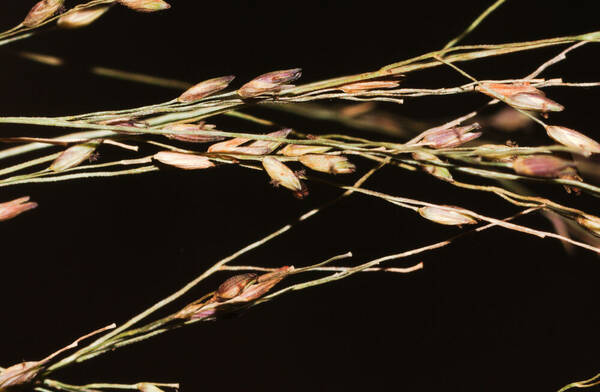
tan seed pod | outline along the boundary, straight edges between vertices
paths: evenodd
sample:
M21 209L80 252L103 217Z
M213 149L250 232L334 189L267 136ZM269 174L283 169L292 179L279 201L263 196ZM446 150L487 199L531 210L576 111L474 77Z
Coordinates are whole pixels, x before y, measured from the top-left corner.
M253 148L261 149L262 147L265 151L260 155L268 154L274 151L284 143L280 141L257 140L248 145L248 147ZM266 134L265 136L268 136L276 138L286 138L292 131L292 129L283 129L278 131L277 131Z
M520 93L507 97L507 101L510 105L523 110L527 110L543 112L561 112L565 107L541 94L533 93Z
M504 145L487 144L478 146L476 151L476 155L482 157L495 161L502 162L512 162L516 157L514 154L510 153L511 147Z
M161 151L153 156L154 159L164 164L187 170L194 170L210 168L216 166L207 157L199 155L169 151Z
M227 88L230 83L234 80L235 76L224 76L203 81L197 84L185 91L182 95L178 97L178 102L191 102L199 100L203 98L214 94Z
M398 81L366 81L364 82L358 82L345 85L338 87L341 90L346 93L351 94L363 92L376 89L389 89L398 87L400 82Z
M141 12L152 12L164 10L169 9L171 6L166 2L162 0L116 0L121 4L136 11Z
M66 13L59 18L57 22L58 27L65 29L75 29L87 26L91 24L105 14L111 7L111 5L98 5L98 6L71 11Z
M24 20L22 24L27 27L35 27L39 25L54 15L61 7L64 3L64 0L41 0L33 6Z
M433 206L426 206L418 209L419 214L423 217L434 222L445 225L453 225L474 224L478 222L466 213L461 212L462 209L458 207L446 206L435 207Z
M301 192L303 188L301 181L293 171L277 159L273 157L268 156L263 159L262 163L265 170L271 178L274 185L278 186L280 185L295 192Z
M214 135L198 134L193 134L193 132L204 131L214 131L214 125L201 123L199 124L174 124L168 125L163 128L164 131L173 132L164 136L170 139L193 143L203 143L212 142L224 139L223 137Z
M298 158L299 162L305 166L313 170L333 174L346 174L353 173L356 168L346 157L337 155L307 154L308 155L303 155Z
M51 165L49 169L55 172L60 172L77 166L93 155L98 146L102 143L102 139L95 139L87 142L70 147L61 153Z
M481 136L482 132L470 132L481 128L478 123L474 123L467 126L451 127L452 128L441 129L435 132L425 135L422 140L421 143L436 149L457 147Z
M254 284L245 287L243 291L236 299L236 301L246 302L255 300L261 297L269 291L273 287L287 276L294 270L294 266L285 266L274 271L259 276Z
M253 273L246 273L231 277L221 284L216 291L214 296L217 301L221 302L229 300L234 298L241 294L244 289L249 285L257 281L257 275Z
M574 165L573 163L550 155L534 155L532 156L518 156L513 162L513 168L516 173L523 175L550 178L555 178L559 176L562 171Z
M482 82L481 85L477 85L474 89L487 95L496 98L489 90L491 90L495 93L505 97L509 97L516 94L523 93L531 93L541 95L545 95L542 91L532 86L528 83L498 83Z
M230 139L225 141L213 144L209 147L207 151L212 153L216 153L223 152L221 153L233 152L236 147L241 145L249 141L249 139L239 138Z
M600 143L599 143L575 130L560 126L546 126L546 130L548 135L557 142L564 145L581 151L582 155L589 156L593 153L600 153Z
M324 153L332 149L331 147L323 146L301 145L295 144L288 144L282 149L278 152L284 155L284 156L288 156L292 157L299 156L307 154L315 154Z
M0 203L0 222L8 220L14 218L22 213L35 208L38 207L38 204L34 202L30 202L30 196L26 196L10 201L11 202ZM2 373L0 376L1 381L1 377Z
M246 146L240 146L249 141L249 139L239 138L235 138L223 142L214 144L209 147L208 152L217 153L217 152L226 153L231 153L251 155L264 155L269 154L278 148L284 142L277 141L257 140ZM293 130L289 129L284 129L264 135L279 138L285 138Z
M301 69L298 68L293 69L269 72L258 77L245 84L239 89L237 91L238 95L243 98L250 98L265 94L274 94L293 86L286 84L296 80L301 77Z

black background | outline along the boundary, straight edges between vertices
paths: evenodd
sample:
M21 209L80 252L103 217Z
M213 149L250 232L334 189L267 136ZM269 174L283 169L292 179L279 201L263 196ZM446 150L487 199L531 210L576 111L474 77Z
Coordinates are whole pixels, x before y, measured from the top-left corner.
M572 381L588 378L600 371L598 302L600 265L596 255L578 249L569 257L559 242L493 229L441 250L412 258L396 265L425 262L425 270L407 275L365 274L284 297L234 319L190 327L65 370L55 376L70 383L160 381L181 382L184 391L215 390L398 390L427 391L442 387L448 391L555 390ZM270 186L264 173L226 167L204 172L167 171L135 177L2 188L1 201L29 194L41 207L0 227L0 295L1 299L0 365L39 359L81 335L112 322L120 323L177 289L219 259L293 220L296 216L336 196L339 192L318 184L310 184L311 196L303 201ZM143 16L118 6L96 24L81 31L49 32L1 49L1 115L59 115L138 106L172 99L178 92L93 76L84 71L87 65L102 65L194 82L221 75L237 74L236 86L263 72L302 66L304 82L365 71L442 47L468 25L490 2L398 2L393 9L390 2L204 2L173 0L170 11ZM459 229L436 226L405 210L357 194L236 262L269 266L306 265L351 250L357 263L451 237ZM599 29L597 1L509 1L465 41L469 43L497 43L582 33ZM369 188L431 201L466 206L500 218L515 213L515 208L492 196L460 191L422 174L386 169L367 183ZM381 108L436 124L478 107L486 98L471 95L447 98L429 98ZM596 90L553 89L548 92L568 110L552 118L598 138L596 115L599 95ZM464 68L481 78L511 78L526 75L557 52L558 48L464 64ZM546 73L574 81L598 80L598 46L589 44ZM442 69L409 76L408 84L430 87L452 85L465 82L451 70ZM272 112L255 112L314 133L344 130L340 124L308 121ZM31 63L13 55L22 49L66 57L72 65L62 69ZM21 0L2 3L0 24L4 30L19 22L34 2ZM597 212L596 199L585 195L575 198L556 188L539 188L559 200ZM65 130L1 126L2 134L57 135ZM214 122L222 129L266 132L256 125L217 118ZM226 275L221 275L196 288L187 301L213 289ZM538 128L514 137L519 142L542 138ZM543 218L531 217L519 222L550 230ZM114 150L107 149L101 159L109 159ZM359 160L359 173L370 167Z

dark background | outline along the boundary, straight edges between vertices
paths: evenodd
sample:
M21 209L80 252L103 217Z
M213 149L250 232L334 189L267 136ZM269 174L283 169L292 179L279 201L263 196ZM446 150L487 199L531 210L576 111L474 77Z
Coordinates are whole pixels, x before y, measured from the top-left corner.
M561 244L495 228L446 248L395 264L425 263L425 270L408 275L366 274L287 296L236 318L186 328L60 372L54 376L70 383L160 381L181 382L184 391L215 390L410 390L487 391L504 390L553 391L570 382L590 377L600 371L598 303L600 264L596 255L577 249L569 257ZM186 283L214 262L287 223L309 209L335 197L338 191L313 183L309 199L295 200L288 192L272 189L263 173L228 167L204 172L166 171L135 177L2 188L1 201L29 194L41 207L0 227L1 365L40 359L81 335L112 322L120 323ZM60 115L139 106L172 99L178 92L93 76L84 71L87 65L102 65L194 82L225 74L237 74L236 86L268 70L303 67L303 82L369 70L439 48L465 28L491 1L436 2L385 2L204 2L172 0L172 10L147 16L117 7L93 26L79 31L49 32L1 49L1 115ZM351 249L357 263L452 237L459 229L438 226L390 204L355 195L265 246L242 257L235 263L271 266L311 264ZM464 43L493 43L537 39L593 31L599 29L597 1L508 1ZM466 193L424 175L386 169L368 181L369 188L435 202L460 205L502 218L517 210L491 195ZM410 101L403 105L384 105L380 108L436 124L484 104L484 97L470 95ZM548 94L568 108L553 119L596 137L598 90L551 89ZM523 77L559 51L555 48L463 65L481 79ZM545 74L573 81L598 80L598 47L591 43ZM465 82L451 70L442 69L409 76L408 85L447 86ZM345 130L340 124L309 121L272 112L256 112L313 133ZM27 50L66 57L72 64L67 69L53 68L17 58L14 51ZM1 5L0 24L4 30L20 21L34 2L19 0ZM571 197L558 188L539 188L556 199L597 213L597 200L589 196ZM3 134L57 135L65 130L1 126ZM269 132L255 125L218 118L213 121L223 129ZM194 290L187 302L214 288L226 275L220 275ZM551 226L542 217L530 217L519 222L550 230ZM512 137L519 141L540 140L540 128ZM359 173L370 167L358 160Z

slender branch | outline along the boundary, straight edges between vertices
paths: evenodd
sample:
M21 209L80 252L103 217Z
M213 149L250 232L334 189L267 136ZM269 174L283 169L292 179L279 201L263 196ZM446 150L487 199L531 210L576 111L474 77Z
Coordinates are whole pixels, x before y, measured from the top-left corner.
M447 49L452 47L462 40L470 33L488 16L493 12L507 0L498 0L494 3L481 14L468 26L466 30L461 33L461 34L450 41L445 45L443 49Z

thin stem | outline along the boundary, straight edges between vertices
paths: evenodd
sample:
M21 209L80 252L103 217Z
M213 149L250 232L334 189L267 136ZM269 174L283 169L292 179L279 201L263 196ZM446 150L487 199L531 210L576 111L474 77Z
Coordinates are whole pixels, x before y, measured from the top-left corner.
M461 34L450 41L445 45L443 49L447 49L452 47L462 40L470 33L488 16L493 12L507 0L498 0L494 3L481 14L468 26L466 30L461 33Z

